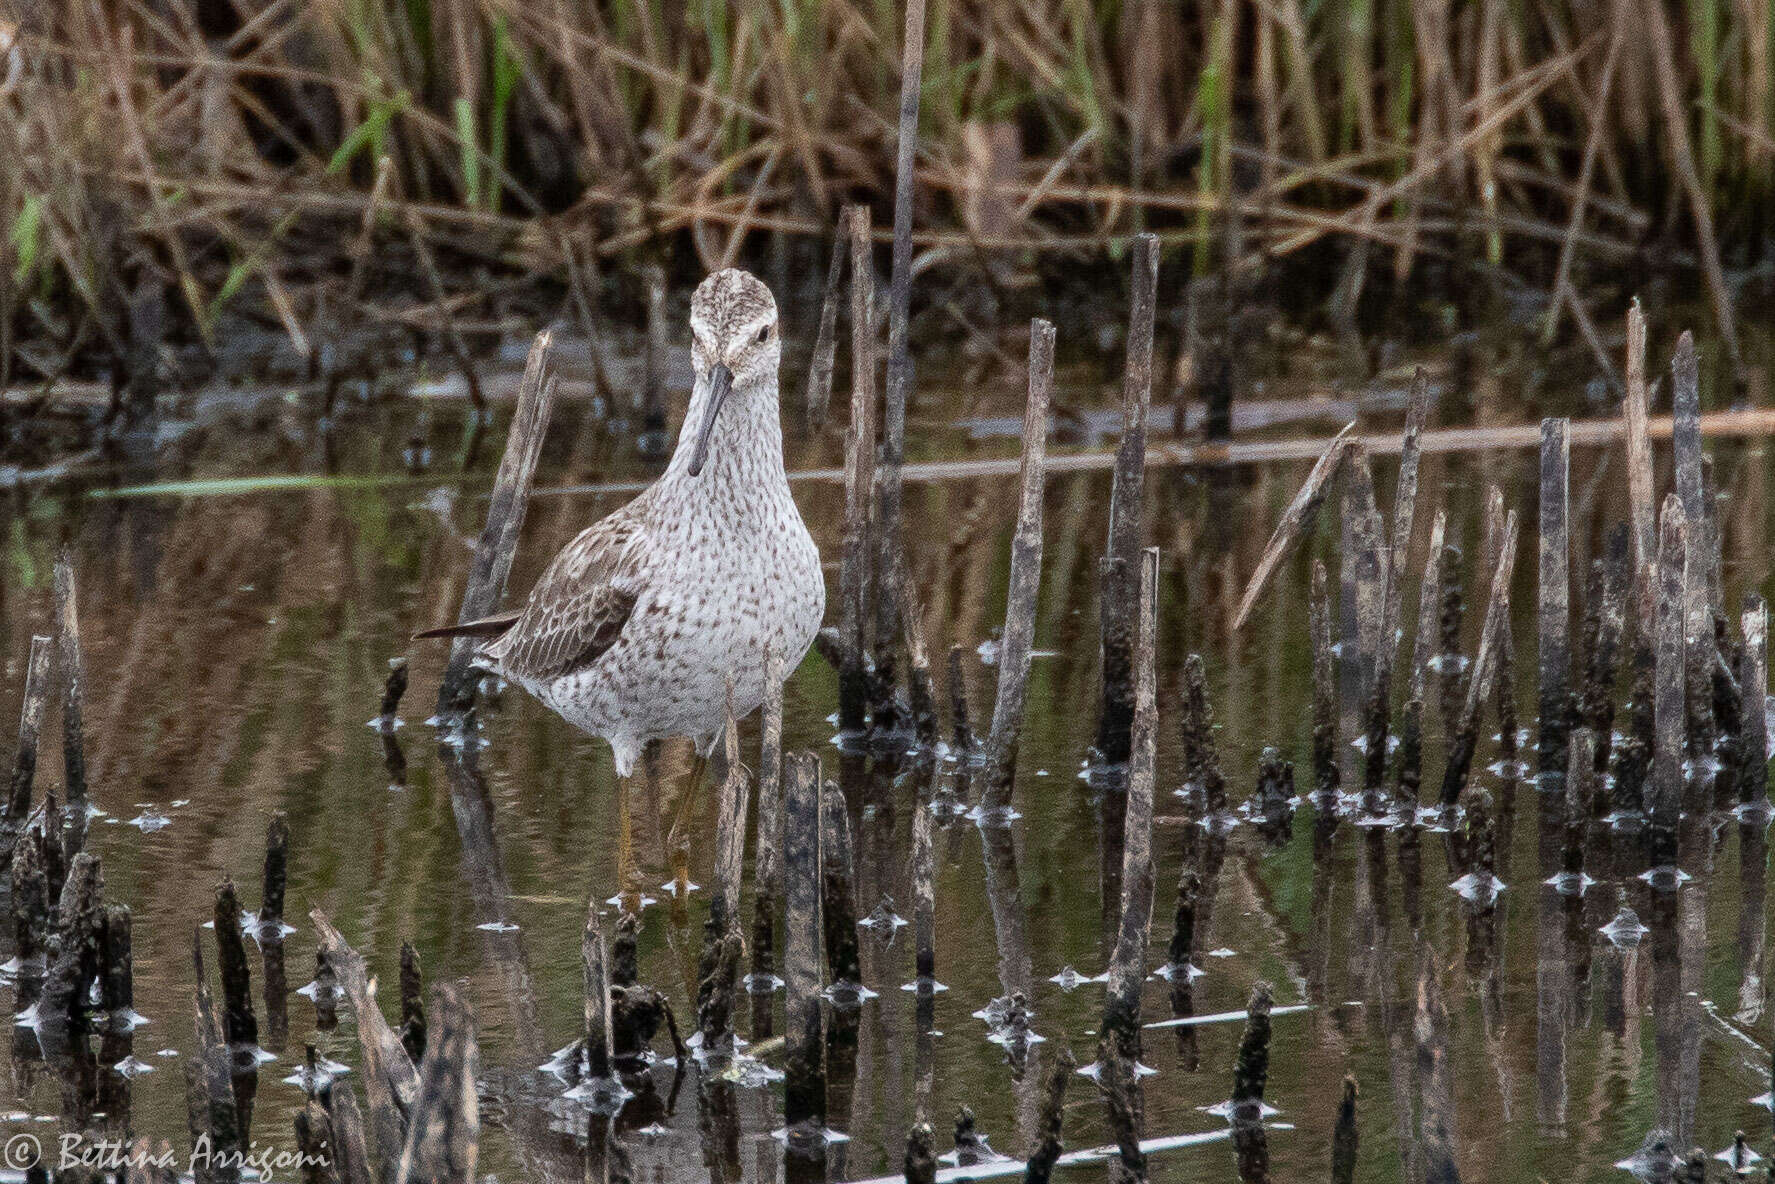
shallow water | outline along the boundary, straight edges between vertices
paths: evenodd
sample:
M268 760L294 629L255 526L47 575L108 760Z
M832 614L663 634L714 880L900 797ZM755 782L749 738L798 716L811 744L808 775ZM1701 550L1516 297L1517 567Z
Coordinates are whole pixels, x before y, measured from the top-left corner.
M88 758L107 895L135 909L136 1055L155 1069L129 1086L131 1128L185 1146L184 1060L192 1048L190 938L228 874L254 909L266 822L279 809L291 822L289 987L311 977L316 907L366 956L392 1010L401 942L415 943L429 983L465 980L482 1041L483 1170L507 1180L578 1177L577 1143L544 1116L563 1086L537 1068L580 1027L580 937L586 901L617 890L615 784L608 752L513 690L484 706L483 789L447 777L427 719L446 652L409 634L454 616L505 424L501 414L464 477L464 405L402 401L346 411L328 439L293 415L256 454L214 440L194 444L185 465L15 499L7 529L2 719L15 715L31 633L50 631L50 564L65 533L78 566L86 662ZM1442 835L1421 836L1421 894L1409 900L1395 835L1342 825L1328 832L1305 806L1279 845L1241 825L1229 835L1200 930L1195 1013L1241 1012L1254 981L1274 983L1277 1014L1267 1101L1280 1109L1268 1141L1274 1180L1316 1178L1327 1170L1342 1075L1359 1080L1360 1180L1395 1180L1445 1154L1468 1181L1610 1180L1655 1125L1715 1152L1741 1127L1766 1146L1769 1112L1750 1100L1769 1088L1761 831L1731 823L1686 853L1679 942L1641 884L1589 869L1601 882L1574 903L1540 884L1559 859L1541 840L1535 787L1516 788L1498 858L1506 890L1490 915L1460 900ZM951 1117L965 1103L996 1150L1020 1156L1030 1144L1047 1058L1064 1045L1091 1061L1103 988L1051 983L1066 966L1095 976L1108 960L1101 801L1079 774L1096 726L1096 562L1106 530L1108 472L1054 473L1045 496L1045 557L1026 733L1009 842L957 820L938 829L936 1044L931 1109L945 1151ZM1146 508L1150 540L1161 547L1157 884L1149 967L1163 962L1178 867L1200 833L1181 820L1178 706L1184 655L1205 656L1219 751L1235 802L1249 795L1263 746L1280 745L1308 789L1311 663L1306 627L1307 559L1297 556L1243 634L1229 633L1238 598L1277 517L1307 471L1308 462L1151 470ZM1001 618L1016 481L994 476L920 479L907 485L908 555L933 654L961 645L976 726L989 713L995 669L981 655ZM897 1171L916 1092L911 929L885 944L866 933L855 1073L833 1083L834 1181ZM908 859L916 786L834 748L835 674L811 655L787 686L785 747L812 749L845 787L857 838L860 913L890 897L911 917ZM628 441L579 401L559 406L511 586L523 590L566 539L628 496L556 489L647 478ZM1146 1033L1145 1132L1151 1137L1226 1131L1208 1108L1227 1098L1243 1018ZM1531 524L1536 470L1531 450L1428 455L1404 621L1416 620L1417 571L1436 502L1450 509L1450 537L1476 557L1483 487L1494 482ZM1748 588L1769 589L1771 452L1761 440L1712 441L1729 606ZM975 391L926 375L907 450L912 459L1005 456L1014 444L971 436L1019 399L1012 379ZM637 1180L706 1177L694 1068L674 1095L664 1066L654 1069L663 1110L623 1120ZM261 1073L254 1136L287 1148L304 1043L352 1067L361 1061L352 1024L321 1034L307 999L289 996L289 1035ZM675 914L664 892L643 918L641 978L670 996L688 1033L706 892ZM1622 448L1573 447L1574 602L1607 527L1627 514ZM650 886L669 880L665 842L688 761L671 747L637 788L637 851ZM1436 423L1529 423L1516 372L1483 361L1441 398ZM782 1087L738 1090L739 1160L748 1179L776 1179ZM972 1013L1011 988L1026 992L1042 1042L1016 1067ZM369 728L390 658L410 654L412 686L401 708L405 784L393 785L382 738ZM1525 538L1514 587L1518 709L1532 727L1534 553ZM1232 1178L1232 1143L1212 1140L1156 1154L1154 1179ZM120 484L271 473L317 478L247 491L117 495ZM835 586L842 499L828 481L796 486ZM52 1117L62 1108L58 1079L17 1054L6 1109ZM1063 1138L1075 1150L1109 1137L1097 1089L1081 1077L1069 1093ZM1624 883L1655 936L1623 953L1600 935ZM1368 430L1396 429L1394 386L1348 391ZM706 794L693 814L692 880L709 882L715 805ZM839 455L837 423L819 441L790 440L791 468L830 466ZM1269 384L1285 422L1325 384L1305 373ZM1112 386L1073 372L1059 396L1080 406L1112 405ZM1480 582L1469 562L1465 652L1477 646ZM1429 710L1425 781L1441 777L1441 722ZM38 784L60 789L52 710ZM1150 982L1143 1018L1170 1017L1167 985ZM1381 505L1391 509L1393 458L1374 462ZM0 1121L0 1137L53 1127L15 1114ZM1335 567L1335 528L1321 525L1312 549ZM1345 718L1346 786L1360 768ZM756 720L741 728L748 761L758 752ZM409 473L414 447L430 448L428 471ZM1576 394L1558 410L1601 415ZM1476 771L1498 758L1482 739Z

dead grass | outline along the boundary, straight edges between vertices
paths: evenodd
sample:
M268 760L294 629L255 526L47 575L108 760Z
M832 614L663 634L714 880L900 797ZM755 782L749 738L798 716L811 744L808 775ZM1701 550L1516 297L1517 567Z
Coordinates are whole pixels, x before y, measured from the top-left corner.
M411 287L402 316L474 317L478 286L468 271L553 278L587 309L599 262L692 253L699 268L751 257L765 236L828 235L842 202L872 199L883 228L896 148L899 16L896 5L829 0L730 6L708 0L601 5L549 0L240 0L229 4L51 0L16 7L0 34L1 348L19 375L51 374L88 355L127 359L141 292L164 291L173 321L209 340L225 305L245 298L303 349L319 319L391 315L385 289ZM1352 276L1357 294L1369 247L1388 252L1396 278L1410 280L1426 258L1484 259L1550 292L1549 336L1568 310L1588 333L1579 283L1587 268L1618 266L1661 232L1689 248L1735 351L1720 256L1767 233L1758 211L1775 193L1775 18L1769 6L1712 1L1667 9L1650 0L1451 4L1443 0L1218 0L1214 3L930 0L914 235L924 261L968 268L1021 252L1100 254L1143 227L1209 265L1217 213L1237 198L1247 261L1277 259L1332 239L1367 245ZM366 283L378 268L401 282Z

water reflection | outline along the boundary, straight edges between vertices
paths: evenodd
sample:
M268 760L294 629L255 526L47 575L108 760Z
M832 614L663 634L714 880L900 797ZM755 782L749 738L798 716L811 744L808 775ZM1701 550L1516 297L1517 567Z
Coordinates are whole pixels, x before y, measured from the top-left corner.
M184 1062L194 1059L188 933L212 914L211 884L256 878L272 811L289 815L292 915L326 907L386 984L396 982L400 944L412 940L435 982L465 978L482 1024L485 1168L513 1178L860 1178L894 1171L916 1121L947 1132L960 1105L999 1153L1022 1156L1039 1136L1040 1087L1061 1048L1089 1049L1100 1015L1109 918L1119 907L1123 792L1114 777L1076 778L1096 734L1096 552L1105 527L1106 477L1056 473L1047 486L1048 555L1013 827L932 814L939 994L899 991L915 972L909 930L858 933L859 970L876 999L824 1006L825 1122L850 1142L783 1153L781 1093L671 1060L666 1004L690 1014L706 895L670 892L683 753L656 751L620 797L604 754L516 695L482 701L483 748L436 745L422 728L365 728L411 627L449 614L477 504L463 495L441 521L424 487L302 490L257 497L40 502L13 518L1 719L16 711L22 661L51 604L48 567L66 525L83 588L91 797L100 808L83 846L103 857L108 899L131 905L140 1030L98 1032L46 1065L29 1029L14 1029L16 1109L175 1138L185 1130ZM1152 1137L1214 1133L1220 1142L1153 1154L1154 1172L1300 1180L1323 1171L1345 1072L1360 1080L1363 1179L1606 1178L1657 1128L1679 1155L1766 1128L1767 1061L1743 1043L1766 1019L1766 815L1732 817L1750 761L1700 788L1676 840L1682 884L1647 883L1646 829L1623 815L1643 804L1652 722L1650 686L1637 690L1629 630L1613 716L1582 704L1603 777L1578 797L1482 770L1507 756L1487 726L1465 810L1449 831L1357 826L1313 774L1308 556L1294 562L1246 635L1228 636L1229 606L1305 466L1170 472L1152 483L1148 519L1164 548L1157 910L1149 961L1174 973L1146 985L1144 1018L1206 1018L1242 1009L1257 979L1311 1011L1277 1014L1269 1094L1290 1127L1232 1131L1197 1108L1223 1100L1239 1024L1195 1023L1148 1035L1144 1125ZM790 683L785 744L825 755L855 843L855 909L912 912L911 835L922 799L972 801L966 769L829 749L833 674L812 658ZM998 616L1014 490L986 477L908 486L908 520L926 522L909 573L955 680L982 687L995 677L978 652ZM590 898L605 901L618 989L637 1011L619 1049L632 1097L614 1117L553 1107L565 1087L537 1067L583 1031L579 931ZM1534 472L1526 455L1425 459L1425 487L1446 490L1450 565L1430 597L1457 655L1473 653L1481 612L1462 605L1485 547L1481 486L1496 482L1510 506L1531 506ZM359 1066L355 1026L286 996L316 948L308 928L258 947L264 1046L289 1062L306 1052ZM1725 444L1714 455L1729 599L1766 578L1768 456ZM1230 808L1253 802L1238 826L1202 825L1212 806L1182 798L1184 656L1201 652ZM1463 681L1457 660L1426 671L1418 760L1436 777ZM538 500L518 563L535 565L607 506L592 496ZM259 1075L246 1113L256 1135L282 1137L303 1097L282 1064ZM1075 1079L1063 1130L1069 1152L1111 1137L1092 1083ZM1351 693L1333 721L1330 789L1363 787ZM1328 573L1341 649L1333 670L1360 691L1365 653L1335 566ZM1615 547L1600 496L1573 504L1580 571ZM779 1068L780 994L750 998L750 1051ZM689 880L710 882L712 803L697 802L685 820ZM1020 996L1031 1039L992 1044L973 1011ZM1617 451L1574 449L1573 490L1619 481ZM411 432L395 424L333 442L344 471ZM1518 670L1533 659L1526 566L1515 596ZM1742 730L1756 710L1709 694L1717 731ZM1469 874L1506 883L1490 901L1468 902L1446 887ZM811 486L807 514L823 544L836 540L835 515ZM428 704L439 658L414 650L409 677ZM22 966L11 997L21 1011L42 991L42 971ZM558 475L585 478L602 462L580 445ZM1612 595L1607 561L1578 606ZM121 823L151 810L171 824L148 832ZM1378 491L1390 488L1392 461L1374 459ZM1546 882L1564 874L1594 881L1576 892ZM1308 801L1294 818L1291 760ZM157 1071L132 1078L115 1069L132 1058ZM1085 982L1051 982L1069 964ZM1335 530L1312 541L1327 559Z

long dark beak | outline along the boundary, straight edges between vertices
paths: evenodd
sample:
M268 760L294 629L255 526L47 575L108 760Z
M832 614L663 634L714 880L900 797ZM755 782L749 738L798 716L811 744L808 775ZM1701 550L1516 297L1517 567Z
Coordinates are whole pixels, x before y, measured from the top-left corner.
M706 461L714 428L722 407L732 388L733 374L726 365L718 363L710 371L707 410L700 427L689 467L689 475L694 478L699 476Z

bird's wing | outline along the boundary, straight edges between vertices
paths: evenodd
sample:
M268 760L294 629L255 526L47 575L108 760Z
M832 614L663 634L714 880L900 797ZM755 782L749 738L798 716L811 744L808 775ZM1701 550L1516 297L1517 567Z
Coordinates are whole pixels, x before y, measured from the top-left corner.
M521 678L551 678L591 664L615 644L634 607L638 594L631 546L643 525L632 504L584 530L555 557L532 591L516 624L486 651L505 674Z

